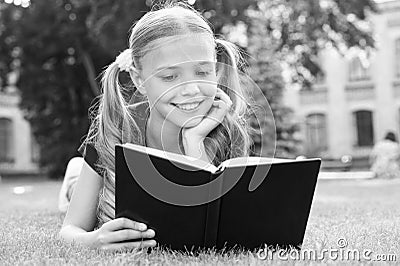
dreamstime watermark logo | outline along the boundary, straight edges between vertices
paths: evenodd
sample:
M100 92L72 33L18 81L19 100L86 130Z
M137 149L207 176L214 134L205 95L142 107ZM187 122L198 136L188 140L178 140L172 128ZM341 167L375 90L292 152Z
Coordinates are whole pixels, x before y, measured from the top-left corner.
M347 240L344 238L339 238L337 241L337 248L325 248L317 250L315 249L294 249L296 248L288 249L274 249L265 245L265 247L258 250L257 255L258 259L265 260L279 260L283 261L294 260L306 260L321 261L325 260L338 261L380 261L393 262L397 260L396 254L373 254L373 251L370 249L365 249L361 250L357 249L349 249Z
M195 206L210 202L221 197L234 187L245 171L245 167L235 167L229 168L229 174L218 170L216 178L205 184L190 186L181 185L168 180L162 170L157 168L149 156L138 163L136 156L127 149L123 150L129 170L135 180L147 193L160 200L171 204L183 206ZM180 123L184 126L191 123L195 126L206 119L216 119L208 116L214 98L207 95L207 91L218 90L222 88L230 92L234 104L233 108L242 103L248 105L247 101L235 88L231 88L231 84L228 79L210 80L197 78L192 80L185 80L166 89L155 99L149 99L150 109L161 113L165 118L161 126L161 135L166 128L167 123ZM255 118L256 123L260 126L267 121L271 122L269 136L270 144L266 148L261 141L261 154L266 157L274 158L276 143L276 130L272 111L267 100L261 90L251 78L244 73L239 73L241 87L246 85L247 94L250 90L257 98L258 110L252 114ZM195 86L199 92L197 96L205 99L193 114L169 105L164 99L173 99L186 86ZM255 167L249 186L250 191L255 190L265 179L270 168L270 164L263 167ZM238 70L229 65L217 62L212 62L219 73L230 74L237 72ZM198 169L189 167L175 162L174 156L166 152L165 157L177 168L187 171L203 171ZM195 60L190 60L174 65L174 67L185 69L188 65L203 68L204 60L200 63ZM158 78L158 71L143 82L143 86L146 86L146 82L154 78ZM122 140L129 139L129 132L123 132ZM231 140L230 150L234 150L235 140ZM187 96L179 98L185 100L194 98ZM161 138L163 146L166 141L171 141L171 139L165 140ZM175 38L174 45L179 45ZM214 121L225 126L221 121ZM230 112L238 111L231 108ZM208 101L208 108L205 102ZM204 110L204 105L208 110ZM227 128L227 133L231 129Z

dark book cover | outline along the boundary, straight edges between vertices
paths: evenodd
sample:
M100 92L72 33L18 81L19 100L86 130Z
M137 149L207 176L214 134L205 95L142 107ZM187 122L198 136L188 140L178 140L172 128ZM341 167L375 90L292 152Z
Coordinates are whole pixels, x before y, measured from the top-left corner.
M240 247L248 249L255 249L265 244L286 246L290 245L297 246L301 245L304 235L320 166L320 159L310 159L302 161L290 161L282 163L230 166L216 168L212 171L185 164L141 151L129 148L123 145L116 145L115 151L116 165L116 191L115 196L116 204L115 217L126 217L136 221L145 223L156 232L155 240L162 246L175 250L193 250L213 247L217 249ZM155 177L161 175L166 183L170 182L184 186L199 186L216 180L219 185L213 186L213 190L203 194L205 204L182 206L165 202L152 195L134 176L141 176L151 186L160 186L160 179ZM258 187L250 192L249 187L252 181L257 175L260 180ZM223 196L210 201L210 196L221 191L227 191ZM190 199L190 195L185 195L176 195L176 197L184 196ZM166 195L171 192L166 190L164 194Z

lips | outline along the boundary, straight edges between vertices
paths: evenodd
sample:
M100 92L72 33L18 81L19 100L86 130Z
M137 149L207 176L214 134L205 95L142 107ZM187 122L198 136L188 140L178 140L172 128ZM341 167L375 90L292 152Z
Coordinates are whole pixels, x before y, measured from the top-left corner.
M182 110L189 111L197 109L197 107L203 102L201 101L192 101L194 102L184 103L170 103L173 105L178 108Z

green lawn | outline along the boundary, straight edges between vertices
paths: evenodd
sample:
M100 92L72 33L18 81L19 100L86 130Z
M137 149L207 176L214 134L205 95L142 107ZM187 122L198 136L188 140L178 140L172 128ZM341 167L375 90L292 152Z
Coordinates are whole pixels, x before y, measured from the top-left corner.
M64 216L57 212L57 197L61 182L24 180L14 181L4 180L0 185L0 264L46 264L50 265L67 264L167 264L171 265L182 264L200 265L209 264L249 264L264 265L271 261L260 259L256 253L244 252L217 254L210 252L205 252L198 256L194 256L157 250L149 255L144 252L134 253L114 253L84 248L63 243L57 239L57 234ZM310 250L322 255L323 249L338 249L337 242L340 238L345 239L348 245L341 250L357 250L361 252L370 250L369 257L374 258L379 255L396 255L397 262L400 261L400 179L395 180L319 180L309 220L303 245L303 250ZM321 260L295 260L292 254L288 261L279 260L275 255L273 263L287 264L295 262L303 264L317 263ZM329 262L336 264L354 264L353 256L349 261L329 259L327 254L323 263ZM27 186L25 194L15 194L17 186Z

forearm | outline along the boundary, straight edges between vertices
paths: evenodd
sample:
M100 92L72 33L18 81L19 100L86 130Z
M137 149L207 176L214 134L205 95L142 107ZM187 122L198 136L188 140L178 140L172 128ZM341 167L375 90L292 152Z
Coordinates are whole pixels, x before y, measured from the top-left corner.
M93 247L95 246L96 236L97 231L86 231L83 229L73 225L66 225L64 226L63 226L59 233L59 237L63 239L64 241L69 242L73 242L84 245L85 246Z

